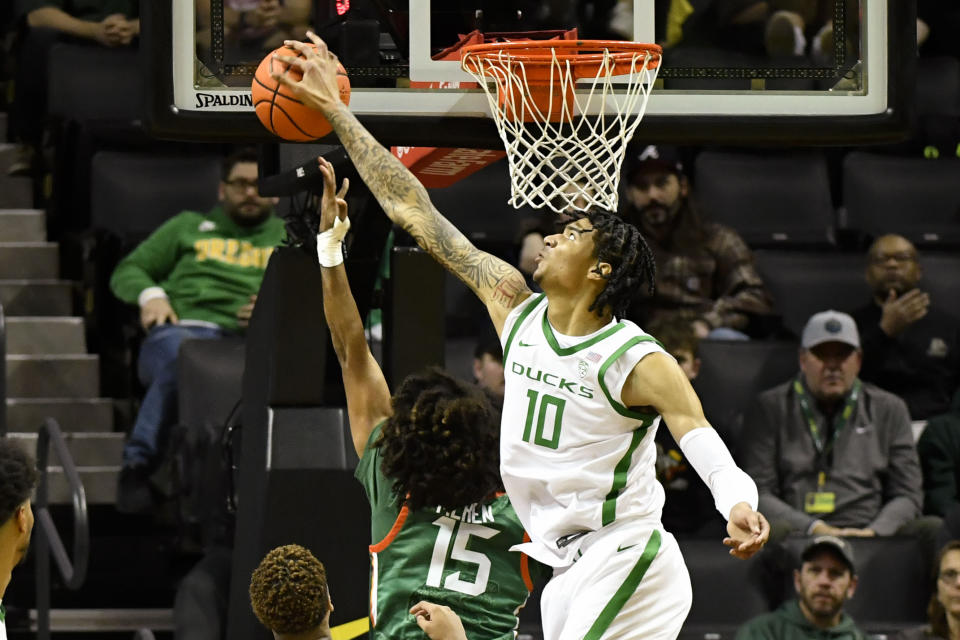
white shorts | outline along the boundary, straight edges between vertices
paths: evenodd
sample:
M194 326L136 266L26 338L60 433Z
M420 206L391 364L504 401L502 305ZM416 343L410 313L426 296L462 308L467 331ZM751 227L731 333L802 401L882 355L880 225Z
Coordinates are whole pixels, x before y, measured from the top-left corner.
M633 525L623 526L618 523L587 536L580 547L581 554L573 565L557 570L542 592L541 605L544 640L674 640L678 635L692 604L692 590L689 575L675 538L661 527L651 529L648 524L640 527Z

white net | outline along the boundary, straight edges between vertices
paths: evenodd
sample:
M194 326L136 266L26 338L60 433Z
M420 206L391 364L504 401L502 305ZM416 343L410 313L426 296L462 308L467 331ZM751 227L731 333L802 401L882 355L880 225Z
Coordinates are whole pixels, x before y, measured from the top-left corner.
M576 64L567 56L558 57L555 49L550 48L549 73L549 85L542 88L546 93L537 100L530 93L525 62L504 50L480 55L467 51L463 54L462 67L477 79L486 94L508 158L511 187L510 205L517 208L526 205L536 208L547 207L559 213L588 210L595 207L617 211L621 165L626 148L643 116L658 70L658 54L640 50L629 52L625 61L621 52L616 61L608 49L603 49L594 78L583 78L577 86L574 70ZM613 73L618 73L615 92Z

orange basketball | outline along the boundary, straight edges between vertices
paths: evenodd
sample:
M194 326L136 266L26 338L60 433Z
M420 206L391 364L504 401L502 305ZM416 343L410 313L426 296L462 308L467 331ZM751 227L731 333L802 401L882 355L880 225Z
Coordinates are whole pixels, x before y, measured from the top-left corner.
M320 112L307 106L290 94L289 88L282 86L271 77L272 70L287 74L294 80L299 80L303 77L300 70L284 62L272 59L274 55L304 57L298 51L284 45L269 54L262 60L257 69L252 84L252 100L257 115L263 125L274 134L286 140L295 141L310 141L326 136L332 131L332 127ZM339 86L340 98L345 104L349 104L351 91L349 79L344 68L338 64L337 78Z

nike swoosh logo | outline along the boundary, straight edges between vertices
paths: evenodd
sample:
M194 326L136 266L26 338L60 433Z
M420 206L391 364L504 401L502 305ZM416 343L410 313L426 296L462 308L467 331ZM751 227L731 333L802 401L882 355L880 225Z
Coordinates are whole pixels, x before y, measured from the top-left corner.
M536 344L529 344L525 343L521 340L522 341L518 341L518 346L523 347L527 347L536 346Z
M618 553L624 551L628 550L636 546L637 546L637 544L634 544L623 547L625 546L619 545L617 551Z

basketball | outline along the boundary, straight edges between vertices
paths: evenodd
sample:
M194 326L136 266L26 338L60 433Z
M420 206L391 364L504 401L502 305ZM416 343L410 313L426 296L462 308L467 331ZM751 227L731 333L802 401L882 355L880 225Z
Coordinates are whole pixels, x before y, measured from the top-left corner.
M303 78L300 70L284 62L273 59L273 55L304 57L298 51L286 46L282 46L268 54L259 64L252 85L252 100L258 118L265 127L280 138L291 141L309 141L324 137L332 131L332 127L321 113L305 105L299 100L291 95L289 89L281 85L270 76L273 70L288 74L294 81ZM351 91L349 79L343 66L338 64L337 78L339 86L340 98L345 104L349 104Z

